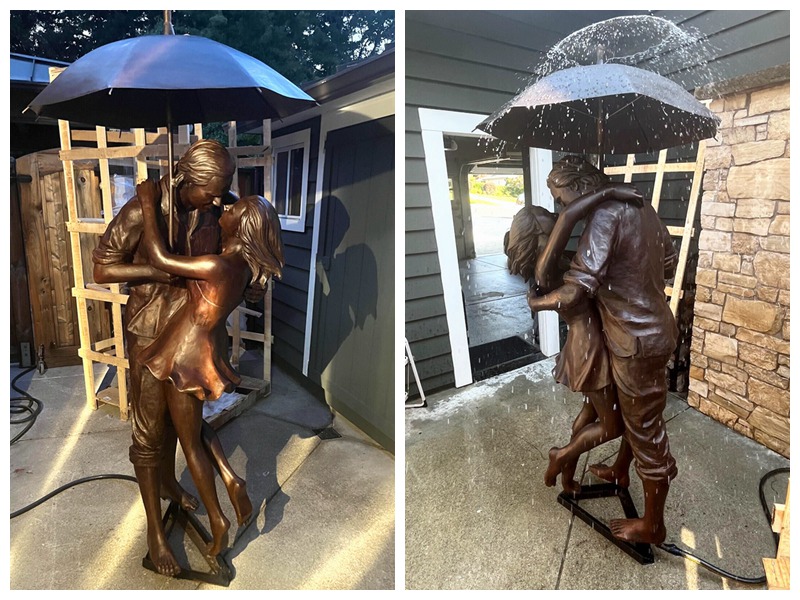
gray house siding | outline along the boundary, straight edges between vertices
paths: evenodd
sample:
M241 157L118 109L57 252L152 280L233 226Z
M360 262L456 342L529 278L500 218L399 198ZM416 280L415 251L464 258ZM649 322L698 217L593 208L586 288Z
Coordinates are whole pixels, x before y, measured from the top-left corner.
M594 22L629 14L648 14L644 11L406 11L406 210L406 336L410 343L423 386L426 390L452 385L454 378L439 265L418 110L424 108L485 114L491 113L518 92L548 49L568 34ZM711 68L677 63L666 66L666 75L680 82L689 89L708 83L708 79L720 80L786 63L789 55L789 11L656 11L650 14L668 19L685 29L693 29L709 36ZM670 225L679 203L667 198L661 211Z
M321 118L317 117L282 128L273 130L272 137L274 138L310 128L309 165L307 187L306 225L304 232L282 231L286 262L282 279L275 282L272 307L273 315L273 331L274 339L273 352L299 371L302 371L305 334L314 214L314 200L316 192Z

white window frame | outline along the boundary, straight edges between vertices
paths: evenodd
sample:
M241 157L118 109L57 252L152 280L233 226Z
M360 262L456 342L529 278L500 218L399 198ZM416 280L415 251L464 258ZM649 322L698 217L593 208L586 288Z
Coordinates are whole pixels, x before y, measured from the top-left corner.
M272 138L272 152L273 160L271 190L272 204L276 207L277 163L277 155L282 152L290 152L295 149L304 148L302 174L301 193L300 216L279 214L282 230L304 232L306 217L310 145L311 129L304 129L300 131ZM287 176L287 195L290 188L290 182ZM292 166L289 161L288 168ZM286 205L288 208L288 197Z

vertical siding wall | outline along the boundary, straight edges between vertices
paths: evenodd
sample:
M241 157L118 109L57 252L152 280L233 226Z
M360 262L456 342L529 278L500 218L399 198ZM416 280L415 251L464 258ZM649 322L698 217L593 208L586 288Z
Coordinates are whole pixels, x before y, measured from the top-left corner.
M311 254L314 213L314 202L317 186L317 175L320 135L320 116L274 131L273 138L307 129L311 130L309 154L309 164L307 188L306 226L304 232L282 231L282 240L284 244L286 265L283 271L283 278L275 282L273 298L273 330L274 340L273 351L295 368L302 370Z

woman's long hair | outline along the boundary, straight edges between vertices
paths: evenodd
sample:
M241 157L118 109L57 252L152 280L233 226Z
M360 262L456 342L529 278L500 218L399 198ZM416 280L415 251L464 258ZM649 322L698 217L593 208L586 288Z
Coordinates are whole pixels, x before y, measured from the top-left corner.
M508 269L512 275L521 275L526 282L534 279L536 263L539 253L544 247L556 221L557 217L542 207L536 206L527 206L519 211L513 218L510 230L506 235L504 243L504 249L508 259Z
M236 236L242 241L242 254L252 273L250 284L257 283L264 287L268 279L273 275L280 278L285 263L283 246L281 238L281 229L279 217L273 206L263 197L254 195L241 198L238 202L245 203Z

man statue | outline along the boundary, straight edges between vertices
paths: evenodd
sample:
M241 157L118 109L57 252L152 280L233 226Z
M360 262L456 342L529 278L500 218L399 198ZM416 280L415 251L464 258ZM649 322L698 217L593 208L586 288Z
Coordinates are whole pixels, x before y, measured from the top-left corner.
M576 305L588 296L594 299L602 321L603 340L586 340L586 344L605 342L625 430L619 459L613 467L594 466L592 471L607 479L627 483L630 458L635 458L637 475L642 479L645 496L645 512L642 518L612 520L610 527L615 536L629 542L662 543L666 536L663 515L670 482L678 472L670 451L663 415L667 393L665 369L677 342L677 327L664 295L665 279L673 275L677 256L668 232L649 203L639 206L612 196L589 214L569 271L563 276L564 285L555 292L561 307ZM568 156L557 163L548 177L548 186L556 199L567 205L574 200L607 184L608 178L580 157ZM528 295L531 310L542 310L547 304L543 297Z
M168 544L162 522L160 497L178 501L185 510L197 509L198 501L181 488L175 478L176 435L168 414L164 389L170 382L157 380L138 360L138 354L155 339L171 317L186 301L185 283L151 266L140 243L143 235L142 209L139 200L135 198L124 205L108 227L93 255L95 281L99 283L129 283L129 298L125 310L125 338L130 367L130 394L132 437L130 456L138 482L147 518L147 541L150 558L160 573L170 576L178 575L180 568ZM220 232L218 223L221 205L233 199L229 191L236 165L225 147L214 140L199 140L192 145L176 165L173 251L177 254L190 255L213 254L219 251ZM161 213L168 219L169 180L166 176L160 180ZM212 446L209 451L215 459L218 469L230 467Z

